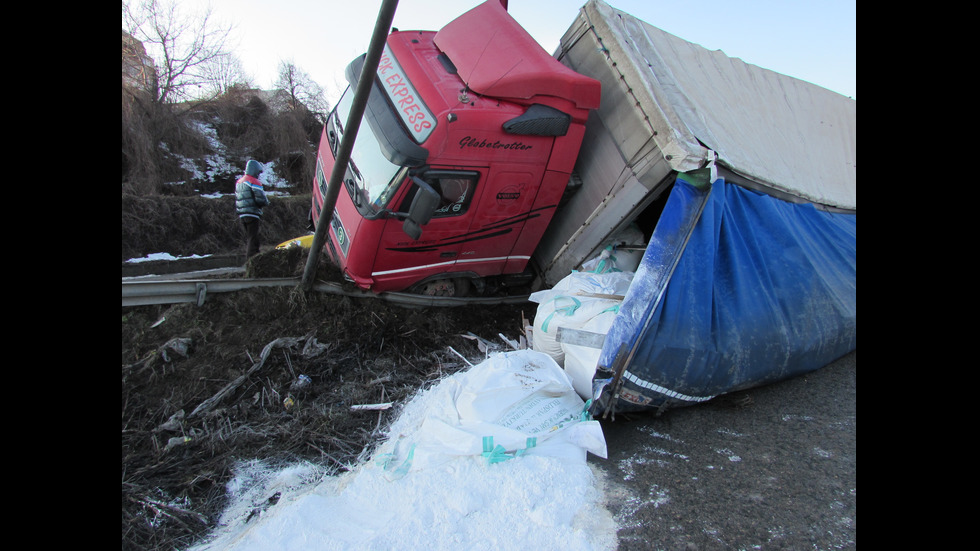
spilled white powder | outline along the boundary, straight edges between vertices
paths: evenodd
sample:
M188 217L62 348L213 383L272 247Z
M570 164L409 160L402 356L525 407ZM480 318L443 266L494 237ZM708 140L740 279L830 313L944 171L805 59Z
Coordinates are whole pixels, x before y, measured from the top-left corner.
M194 551L337 550L456 550L461 549L505 551L513 549L610 550L617 548L616 522L605 507L599 479L585 459L585 453L553 456L531 453L493 464L481 455L459 455L416 464L406 472L397 472L382 459L394 451L398 440L412 437L431 413L432 404L445 403L447 393L457 392L458 374L415 396L391 426L389 440L380 446L373 459L340 476L328 476L306 483L283 483L283 479L295 481L303 476L266 476L265 494L256 493L255 484L231 483L228 490L235 492L225 517L227 523ZM243 513L278 491L279 500L245 522Z

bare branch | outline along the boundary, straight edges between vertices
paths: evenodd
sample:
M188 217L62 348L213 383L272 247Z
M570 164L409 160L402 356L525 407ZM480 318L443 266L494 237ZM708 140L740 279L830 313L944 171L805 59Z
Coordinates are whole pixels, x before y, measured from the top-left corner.
M326 100L323 88L313 80L311 76L303 71L290 61L280 62L278 79L274 86L283 93L287 108L294 111L303 108L313 113L320 121L325 120L325 115L329 110L329 106Z
M218 96L225 93L233 87L254 88L252 78L246 74L240 60L232 54L223 54L215 57L209 62L202 66L201 73L205 81L208 94Z
M133 5L123 4L122 16L124 28L145 46L149 55L155 60L158 76L158 84L153 99L159 103L169 103L198 96L198 89L209 84L206 67L226 54L225 45L232 28L217 25L213 22L210 7L199 17L186 16L178 11L176 3L172 0L131 0Z

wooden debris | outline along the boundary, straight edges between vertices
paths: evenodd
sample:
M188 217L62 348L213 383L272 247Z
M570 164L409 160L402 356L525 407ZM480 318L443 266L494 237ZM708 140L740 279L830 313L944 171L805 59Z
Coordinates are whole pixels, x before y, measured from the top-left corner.
M579 291L574 293L573 292L573 296L580 296L590 298L595 298L611 300L618 301L624 301L625 295L610 294L594 293L588 293Z
M301 355L306 358L310 358L315 357L330 349L333 345L319 343L313 335L308 335L301 352Z
M150 365L158 358L162 358L166 363L171 361L170 354L171 352L179 356L186 358L193 343L192 339L187 337L175 337L163 344L140 360L132 364L124 365L122 369L130 369L144 365Z
M202 514L177 507L149 497L141 498L130 497L131 500L151 510L157 516L166 516L186 525L186 522L180 517L189 518L203 525L207 525L207 518Z
M520 344L518 342L508 338L504 335L502 333L498 333L498 336L509 346L515 350L521 350Z
M251 375L257 371L265 364L266 360L273 349L283 347L293 347L303 343L305 339L301 337L299 338L283 337L275 340L266 345L260 355L260 359L251 366L248 371L228 384L212 397L204 401L191 412L190 417L195 417L206 413L245 382Z
M167 431L172 431L181 430L185 416L185 411L181 409L173 415L165 422L153 429L154 432Z
M370 404L352 405L351 408L352 411L374 410L386 410L392 407L393 402L386 402L388 403Z
M477 342L477 345L480 351L486 354L495 350L499 347L488 340L478 336L471 332L467 332L466 334L461 334L460 336Z
M165 452L170 450L175 447L183 445L190 442L192 438L188 436L181 436L179 437L173 437L169 439L164 449Z
M465 363L471 367L474 365L461 354L450 346L446 347L452 352L461 358Z

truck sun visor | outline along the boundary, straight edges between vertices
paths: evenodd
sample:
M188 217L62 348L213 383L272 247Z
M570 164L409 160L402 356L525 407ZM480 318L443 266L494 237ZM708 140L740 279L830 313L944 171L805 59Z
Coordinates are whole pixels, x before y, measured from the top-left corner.
M570 115L559 110L542 104L532 104L524 114L505 122L502 126L505 132L510 134L548 136L564 136L568 131L571 119Z
M428 151L417 144L409 134L392 108L383 90L375 79L364 113L364 117L374 132L385 156L393 164L412 167L424 165L428 158ZM346 77L352 88L356 89L366 55L361 55L349 64L346 71Z

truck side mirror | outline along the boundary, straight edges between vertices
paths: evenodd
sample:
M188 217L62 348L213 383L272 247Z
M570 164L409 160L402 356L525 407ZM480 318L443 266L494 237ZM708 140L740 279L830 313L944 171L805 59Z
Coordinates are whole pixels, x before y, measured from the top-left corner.
M403 229L411 239L416 240L421 236L422 231L421 226L428 223L441 202L441 197L439 193L427 183L419 178L413 176L412 180L419 188L412 201L407 218L404 222Z

